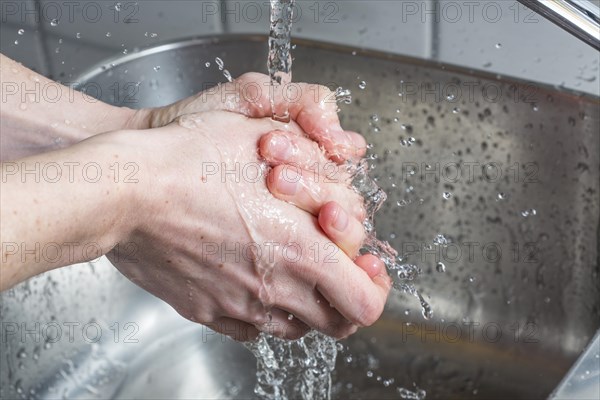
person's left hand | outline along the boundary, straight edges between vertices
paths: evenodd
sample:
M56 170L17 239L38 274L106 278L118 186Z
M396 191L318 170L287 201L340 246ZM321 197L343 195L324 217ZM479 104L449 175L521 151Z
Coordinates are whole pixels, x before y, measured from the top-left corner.
M139 110L135 120L141 124L140 128L156 128L168 125L182 115L208 111L231 111L253 118L271 117L270 81L268 76L260 73L245 73L232 82L222 84L170 105L161 108ZM293 83L295 91L294 100L289 103L289 112L291 119L296 122L309 138L315 141L323 148L330 159L338 163L348 160L355 161L364 156L366 149L366 142L360 134L350 131L346 131L341 127L337 111L338 110L335 94L325 86L305 83ZM275 93L274 98L283 99L281 93Z

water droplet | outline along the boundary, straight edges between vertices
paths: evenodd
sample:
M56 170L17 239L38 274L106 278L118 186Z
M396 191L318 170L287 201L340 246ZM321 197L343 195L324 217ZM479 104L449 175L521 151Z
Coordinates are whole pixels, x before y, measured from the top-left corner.
M289 314L287 317L287 319L291 321L292 320L294 319L294 315L293 314Z
M59 21L57 19L53 19L50 21L50 25L53 27L55 27L59 25Z
M108 32L104 35L109 38L112 36L111 32Z
M366 375L368 378L372 378L374 375L373 371L369 370L368 370L366 374Z
M496 49L498 49L502 48L502 44L500 43L496 43L495 46Z
M215 61L220 71L221 69L221 72L224 68L224 63L222 59L216 56Z
M532 103L532 110L535 112L539 111L539 108L537 104L536 103Z
M19 43L18 39L17 41L16 39L14 42L14 45L18 45Z
M352 94L350 90L349 89L345 89L341 87L338 87L335 92L335 96L336 100L337 103L352 104Z
M353 359L352 355L349 355L346 357L345 358L346 363L350 363L354 360Z
M537 211L534 209L529 209L521 212L521 215L526 218L528 217L537 215Z
M379 120L379 116L377 114L373 114L372 116L371 114L371 120L374 122L378 122Z
M456 96L455 95L451 93L452 94L448 94L447 97L446 97L448 101L452 101L455 100Z
M18 352L16 356L21 359L27 358L27 354L24 348L21 348Z
M501 192L497 194L497 199L500 200L505 200L506 198L506 194L502 192Z
M153 68L154 70L154 71L158 72L161 68L161 67L162 66L158 65Z
M208 68L212 65L211 64L210 62L206 62L205 65L206 68Z
M79 39L81 38L81 33L79 32L76 33L76 38Z
M436 264L436 268L437 272L438 272L442 273L446 271L446 267L444 263L443 262L439 262Z
M440 234L437 234L433 240L433 244L437 246L440 246L447 247L449 241L444 235Z
M460 108L453 108L453 111L452 109L453 114L458 114L460 112Z
M448 199L452 198L452 193L450 192L443 192L442 197L446 200L450 200Z
M468 278L469 282L473 283L474 282L476 278L473 276L469 276Z
M17 33L19 34L17 35L22 35L20 36L24 35L25 31L24 29L19 29Z
M359 89L363 90L367 87L367 83L365 81L361 81L358 85Z
M114 10L118 12L120 12L122 7L122 4L119 2L117 2L114 6Z

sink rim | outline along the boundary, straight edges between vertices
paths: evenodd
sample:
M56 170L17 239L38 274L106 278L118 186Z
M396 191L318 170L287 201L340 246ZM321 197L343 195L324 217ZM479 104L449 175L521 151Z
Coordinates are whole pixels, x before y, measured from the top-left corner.
M535 81L490 72L458 65L440 62L435 60L385 52L383 51L360 48L323 41L300 38L294 38L293 43L300 46L343 53L356 53L356 56L360 56L424 67L437 67L446 71L507 84L512 83L533 85L539 89L551 92L558 92L579 97L582 100L594 102L600 105L600 97L592 94ZM160 44L143 47L139 51L125 55L116 55L96 64L82 73L76 76L74 80L74 88L77 89L94 77L114 67L148 56L172 50L201 45L205 46L213 44L220 44L234 42L264 42L266 47L268 40L268 35L254 34L221 34L213 35L196 36L170 41ZM266 73L266 62L265 70L260 73Z

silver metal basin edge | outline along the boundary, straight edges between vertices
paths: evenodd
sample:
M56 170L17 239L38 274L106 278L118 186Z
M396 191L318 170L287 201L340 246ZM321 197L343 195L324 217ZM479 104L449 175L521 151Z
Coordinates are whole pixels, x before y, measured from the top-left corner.
M599 240L600 214L600 103L598 98L514 79L421 60L301 40L294 51L294 80L347 88L353 92L353 103L339 106L344 127L363 133L371 145L372 173L390 197L376 218L377 233L424 271L417 284L434 307L434 318L424 321L416 298L393 292L381 320L345 341L334 377L335 399L399 399L398 387L426 389L428 399L546 399L568 375L600 326ZM253 398L255 363L243 346L182 318L166 304L127 281L104 258L90 264L47 273L1 295L0 398L181 399ZM266 69L266 37L231 37L195 39L149 49L110 61L80 77L79 88L106 102L135 108L165 105L225 81L213 60L219 56L233 75ZM446 246L433 244L438 233L451 240ZM598 361L592 358L592 377L598 376ZM436 271L438 262L445 264L445 272Z

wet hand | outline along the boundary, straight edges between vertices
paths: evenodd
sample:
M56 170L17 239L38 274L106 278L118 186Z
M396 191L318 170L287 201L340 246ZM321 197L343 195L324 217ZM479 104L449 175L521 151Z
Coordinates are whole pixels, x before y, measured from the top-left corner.
M269 119L253 119L229 112L209 112L181 117L177 122L158 129L125 132L131 144L129 154L140 163L140 189L137 194L136 225L122 242L136 244L138 260L134 263L113 252L109 256L118 269L134 282L169 303L183 316L241 340L249 339L262 330L286 338L300 338L309 327L339 338L354 333L356 326L372 325L382 312L389 289L389 281L370 277L369 267L375 263L366 256L361 259L361 269L324 234L322 226L335 225L333 205L322 207L319 218L293 205L274 198L267 187L264 164L258 152L261 137L267 132L281 130L284 126ZM287 127L299 137L304 133L295 124ZM272 311L268 316L264 303Z
M327 236L374 279L381 283L389 283L390 279L382 261L373 255L359 255L358 253L365 239L363 223L366 217L363 198L351 188L352 171L346 166L338 165L329 161L323 151L314 141L290 131L274 131L260 138L260 153L272 167L267 181L269 189L274 196L295 205L318 218L319 224Z
M338 163L348 160L356 160L365 155L366 143L363 137L357 133L343 130L338 117L335 94L325 86L302 83L292 83L293 94L287 95L290 100L289 109L290 116L308 136L324 148L329 158ZM220 110L236 112L252 118L271 117L270 90L270 81L267 75L256 73L247 73L232 82L222 84L171 105L155 109L140 110L146 116L137 118L151 128L161 127L170 123L180 116L192 113ZM275 93L275 99L283 99L282 93Z

